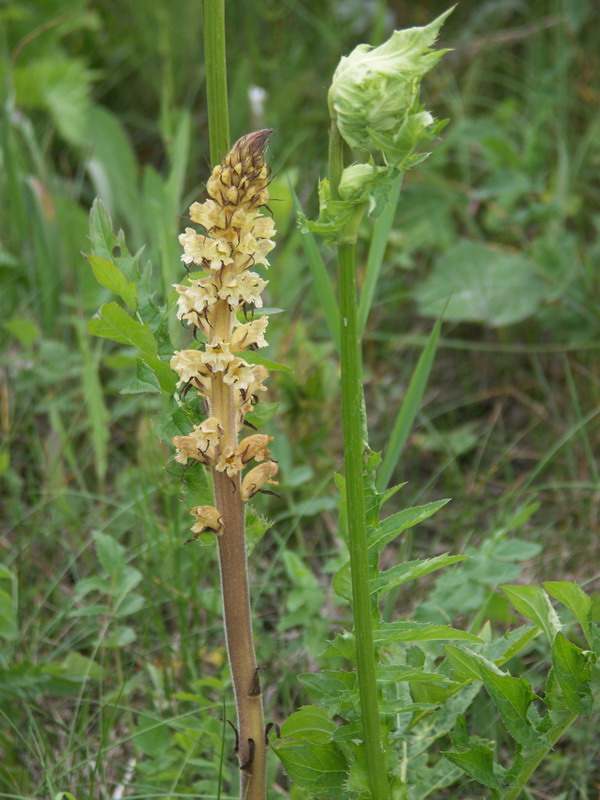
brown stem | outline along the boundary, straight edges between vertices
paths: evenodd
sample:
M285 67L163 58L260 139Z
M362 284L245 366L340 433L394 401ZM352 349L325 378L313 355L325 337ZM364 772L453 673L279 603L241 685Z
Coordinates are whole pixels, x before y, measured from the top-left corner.
M231 479L223 472L214 472L214 480L216 505L223 518L224 530L218 537L222 595L224 611L226 641L236 700L239 742L238 756L241 770L241 786L240 797L244 800L266 800L266 751L264 717L253 641L246 555L245 550L244 512L239 475Z
M215 504L222 517L224 529L218 538L220 570L226 641L236 703L239 741L238 757L241 771L240 784L240 800L266 800L266 751L264 718L261 693L256 691L258 673L253 641L247 562L245 547L245 506L241 496L241 482L239 474L232 478L225 473L214 470ZM219 372L213 382L212 396L214 412L221 421L225 431L220 445L236 448L238 438L232 388L224 383ZM226 302L218 302L213 313L214 334L229 342L232 325L232 314Z

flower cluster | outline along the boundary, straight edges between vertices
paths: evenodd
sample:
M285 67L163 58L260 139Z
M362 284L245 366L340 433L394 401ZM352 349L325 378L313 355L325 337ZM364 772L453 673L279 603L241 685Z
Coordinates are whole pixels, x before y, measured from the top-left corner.
M265 366L249 364L241 354L267 345L265 335L269 317L253 315L263 305L261 294L268 282L253 270L256 265L269 266L267 256L275 244L271 238L275 232L273 219L260 213L268 200L268 175L264 152L271 130L262 130L241 138L214 170L207 184L209 200L191 205L189 218L205 231L200 233L189 226L179 238L184 250L182 260L187 268L204 274L185 285L174 285L178 295L178 318L195 328L205 341L202 348L177 351L169 363L179 376L178 387L195 389L206 401L209 416L187 435L174 437L177 462L198 461L239 481L242 500L250 499L265 483L274 483L278 465L269 459L268 444L273 438L259 433L238 441L238 431L259 392L267 390L263 383L269 374ZM204 530L222 533L223 527L220 513L209 505L191 510L197 521L192 530L197 535ZM250 461L261 462L242 477L241 473Z

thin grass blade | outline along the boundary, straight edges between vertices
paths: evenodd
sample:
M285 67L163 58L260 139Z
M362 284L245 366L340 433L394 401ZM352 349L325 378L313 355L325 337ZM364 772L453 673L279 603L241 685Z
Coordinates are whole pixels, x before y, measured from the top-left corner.
M439 319L429 337L412 376L406 395L397 415L389 444L379 471L377 482L377 487L380 492L386 489L397 465L415 420L426 387L436 351L441 330L442 320Z
M393 184L389 197L389 201L375 223L367 260L365 279L360 296L358 312L358 336L362 339L368 317L374 298L375 290L380 273L384 255L390 232L394 219L404 174L400 174Z
M339 317L339 310L334 290L326 267L315 239L312 233L302 231L301 240L313 281L316 294L323 310L330 333L336 344L338 352L340 348ZM301 205L291 185L290 187L297 213L302 213Z

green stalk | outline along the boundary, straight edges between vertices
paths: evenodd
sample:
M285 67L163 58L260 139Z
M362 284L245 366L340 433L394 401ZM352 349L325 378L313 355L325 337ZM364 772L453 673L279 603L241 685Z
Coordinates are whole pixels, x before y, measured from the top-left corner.
M389 790L381 734L370 594L365 507L363 485L363 459L364 455L363 426L361 418L362 392L360 339L358 333L355 276L356 233L363 211L349 225L338 247L340 310L342 408L347 514L357 661L357 671L368 778L373 800L389 800ZM337 189L343 167L343 142L336 125L332 123L329 154L329 169L332 197L337 199Z
M549 747L543 747L536 750L528 757L524 759L521 768L518 779L518 786L507 791L503 796L503 800L517 800L526 786L530 778L539 765L553 748L556 742L575 721L578 715L576 714L571 714L560 724L553 727L548 733L548 738L551 743Z
M209 130L211 166L215 167L229 150L229 123L225 31L225 0L203 0L203 34Z

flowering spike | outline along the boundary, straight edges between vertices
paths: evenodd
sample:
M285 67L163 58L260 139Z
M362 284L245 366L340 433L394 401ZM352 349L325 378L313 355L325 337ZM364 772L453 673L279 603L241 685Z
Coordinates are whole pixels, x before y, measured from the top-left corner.
M275 233L273 219L260 211L268 202L269 173L263 155L272 131L266 129L243 136L213 171L207 183L208 199L191 205L189 218L199 229L189 227L178 237L183 249L182 260L186 266L195 265L206 275L173 285L178 294L177 317L200 332L206 340L199 348L177 351L171 360L171 366L179 375L178 387L195 388L206 400L210 416L187 435L174 437L175 460L182 464L197 461L208 466L215 474L238 480L242 498L247 499L276 473L275 462L262 463L259 473L250 469L251 482L241 475L249 461L265 462L270 453L267 447L272 438L259 434L245 438L238 446L238 432L258 393L266 389L262 382L270 375L265 367L251 364L242 357L249 350L267 346L265 335L268 324L268 316L252 317L255 310L263 306L261 294L268 282L253 270L258 266L269 267L267 256L274 246L271 236ZM201 520L192 529L198 533ZM238 311L246 320L238 321Z

